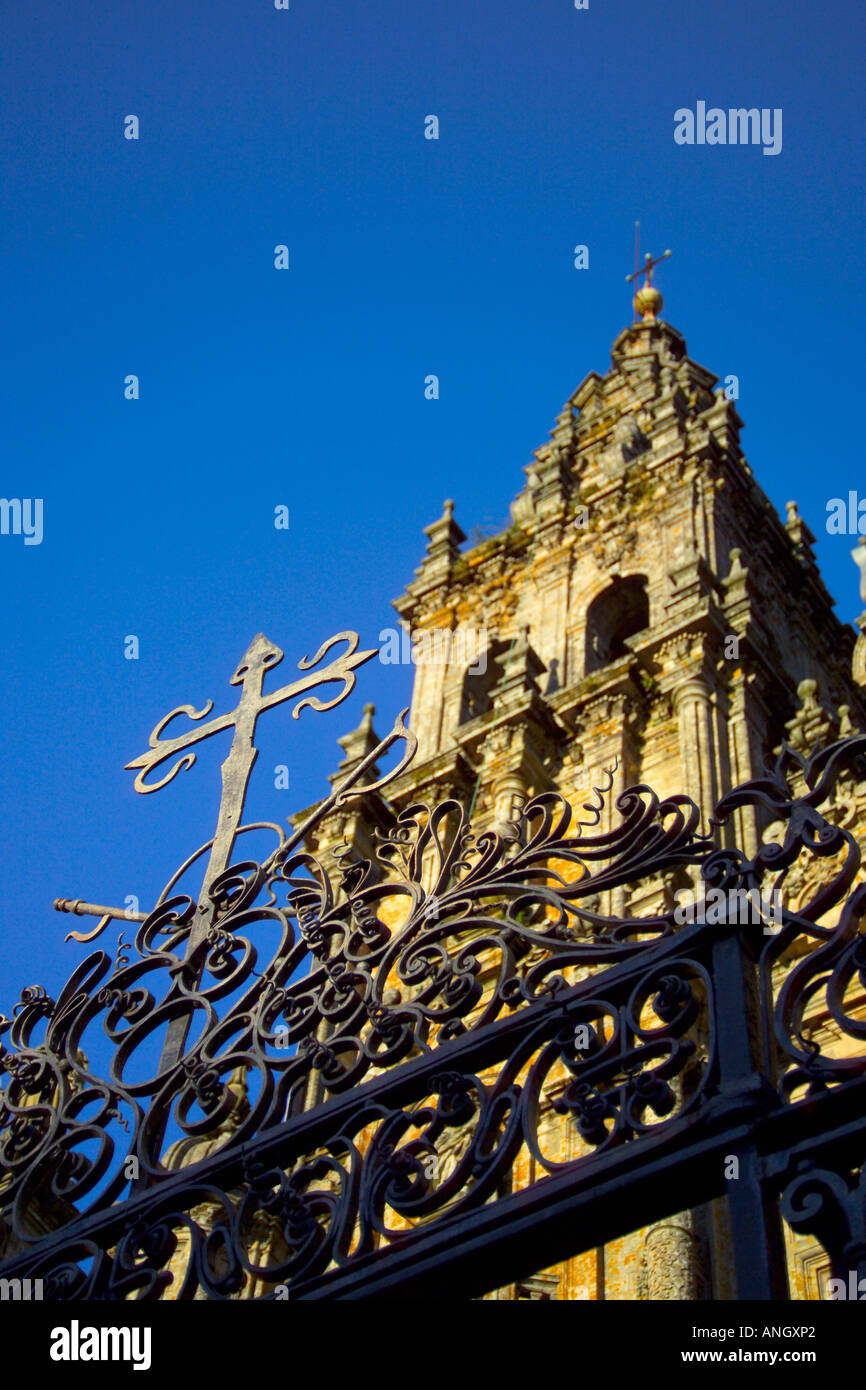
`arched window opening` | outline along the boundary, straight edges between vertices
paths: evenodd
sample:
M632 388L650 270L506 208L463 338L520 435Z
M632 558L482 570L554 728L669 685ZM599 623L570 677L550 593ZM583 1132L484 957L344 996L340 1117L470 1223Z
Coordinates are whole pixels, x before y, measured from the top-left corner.
M646 576L635 575L615 580L593 600L587 612L586 631L585 674L601 669L626 654L625 640L649 627L649 605L646 589Z

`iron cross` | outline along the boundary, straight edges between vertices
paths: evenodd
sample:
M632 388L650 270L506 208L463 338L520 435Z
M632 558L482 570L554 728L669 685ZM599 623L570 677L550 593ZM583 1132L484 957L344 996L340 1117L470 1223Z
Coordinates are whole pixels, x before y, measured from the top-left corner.
M639 232L640 224L636 221L635 226L635 269L633 273L626 276L626 283L630 283L642 275L646 275L646 285L652 285L652 270L665 259L671 257L672 251L668 249L663 252L661 256L652 259L650 253L646 253L643 266L639 262Z
M148 793L164 788L180 771L190 768L197 758L191 747L230 727L234 730L230 750L221 766L222 792L217 825L185 957L190 962L209 929L211 914L209 891L215 880L228 868L241 819L250 775L258 753L253 739L260 714L322 684L339 683L339 692L326 702L311 694L300 700L291 713L295 719L307 705L320 712L338 705L355 687L357 668L378 654L376 649L358 652L359 635L348 630L331 637L312 658L303 658L297 666L307 673L294 682L270 693L263 693L264 673L283 660L284 653L262 634L257 634L229 682L242 688L236 708L176 737L163 737L164 729L180 713L195 721L202 719L214 708L210 699L200 711L189 705L179 706L162 719L149 737L150 750L125 765L129 769L139 769L134 785L137 792ZM167 1031L160 1072L173 1065L183 1050L191 1015L173 1018ZM147 775L178 754L182 754L160 781L146 782ZM348 648L320 669L313 670L333 646L345 640Z

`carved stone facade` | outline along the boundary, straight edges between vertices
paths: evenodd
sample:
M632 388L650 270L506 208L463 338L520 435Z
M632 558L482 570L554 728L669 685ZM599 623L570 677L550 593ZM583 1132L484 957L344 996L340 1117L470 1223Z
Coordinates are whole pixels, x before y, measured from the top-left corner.
M578 806L604 786L603 829L616 817L616 796L628 785L644 781L662 796L685 792L706 813L729 788L761 775L766 758L786 739L798 751L866 727L866 699L855 674L866 669L861 635L852 672L856 633L838 620L812 554L813 537L792 501L780 521L739 446L742 421L712 373L689 358L682 334L654 316L655 301L643 318L618 334L605 377L591 372L567 401L546 444L537 450L512 509L510 529L467 550L450 501L427 531L427 554L395 607L410 631L446 630L456 651L484 653L484 661L418 660L409 722L420 742L415 763L388 791L387 806L373 794L363 813L321 827L316 848L342 845L340 854L366 858L371 823L415 803L453 797L471 809L474 826L506 835L524 799L553 788ZM724 1298L727 1232L720 1203L682 1214L489 1296L498 1299ZM622 889L606 894L605 911L641 915L670 906L675 883L648 880L625 899ZM790 1253L794 1297L819 1297L820 1250L812 1241L791 1236ZM721 833L752 855L769 829L743 808ZM369 722L343 743L359 755L372 744ZM866 824L866 785L850 792L860 824ZM550 1119L562 1143L568 1142L551 1101ZM517 1167L516 1182L532 1182L533 1174Z

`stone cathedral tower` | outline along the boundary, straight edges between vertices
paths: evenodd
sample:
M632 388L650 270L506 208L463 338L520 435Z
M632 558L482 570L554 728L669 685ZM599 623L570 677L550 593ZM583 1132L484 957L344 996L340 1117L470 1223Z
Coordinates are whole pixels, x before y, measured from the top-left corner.
M661 294L649 285L634 298L639 318L614 341L607 375L591 372L567 401L546 444L537 450L512 509L512 528L467 550L450 500L439 519L426 528L427 554L396 608L416 643L418 655L409 723L420 741L414 766L388 793L390 804L453 795L471 804L477 824L507 821L516 800L553 787L572 799L588 793L614 765L614 792L634 781L647 781L661 796L685 791L706 811L725 790L761 772L765 756L785 737L808 740L808 720L833 734L863 722L863 694L850 675L855 632L838 620L814 559L812 534L792 501L783 524L753 475L740 444L741 419L712 373L689 358L683 336L659 317ZM345 771L374 745L370 718L342 741ZM367 848L360 819L344 813L330 829L362 852ZM744 850L754 852L757 829L745 814L731 830ZM443 660L442 634L448 634L451 653L484 651L481 660Z
M762 773L766 757L785 739L801 749L866 726L866 701L851 672L856 633L837 619L812 553L813 536L792 501L782 522L756 480L740 446L741 418L712 373L689 358L682 334L660 319L661 294L649 283L634 297L636 320L616 337L607 374L589 373L564 405L548 442L536 451L511 512L511 528L468 549L449 500L441 517L426 528L427 554L395 606L418 651L409 724L420 741L414 765L387 790L387 806L375 792L334 814L316 833L317 851L348 845L355 856L371 855L374 827L407 805L454 796L470 808L474 826L506 829L525 798L553 788L578 806L603 784L608 828L617 794L632 782L647 782L661 797L685 791L706 814L725 791ZM724 1272L694 1252L725 1245L710 1212L688 1214L503 1291L499 1297L724 1297ZM672 884L653 881L611 893L607 910L638 915L672 905ZM342 739L341 777L375 747L370 706L359 729ZM724 832L752 855L764 828L744 809ZM448 633L448 661L441 642L423 640Z

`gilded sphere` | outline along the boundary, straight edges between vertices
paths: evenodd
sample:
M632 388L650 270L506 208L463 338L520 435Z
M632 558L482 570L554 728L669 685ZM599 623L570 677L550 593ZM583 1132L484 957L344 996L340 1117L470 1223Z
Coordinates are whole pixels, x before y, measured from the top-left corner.
M636 292L633 302L634 311L642 318L656 318L663 307L663 298L660 292L655 286L645 285Z

